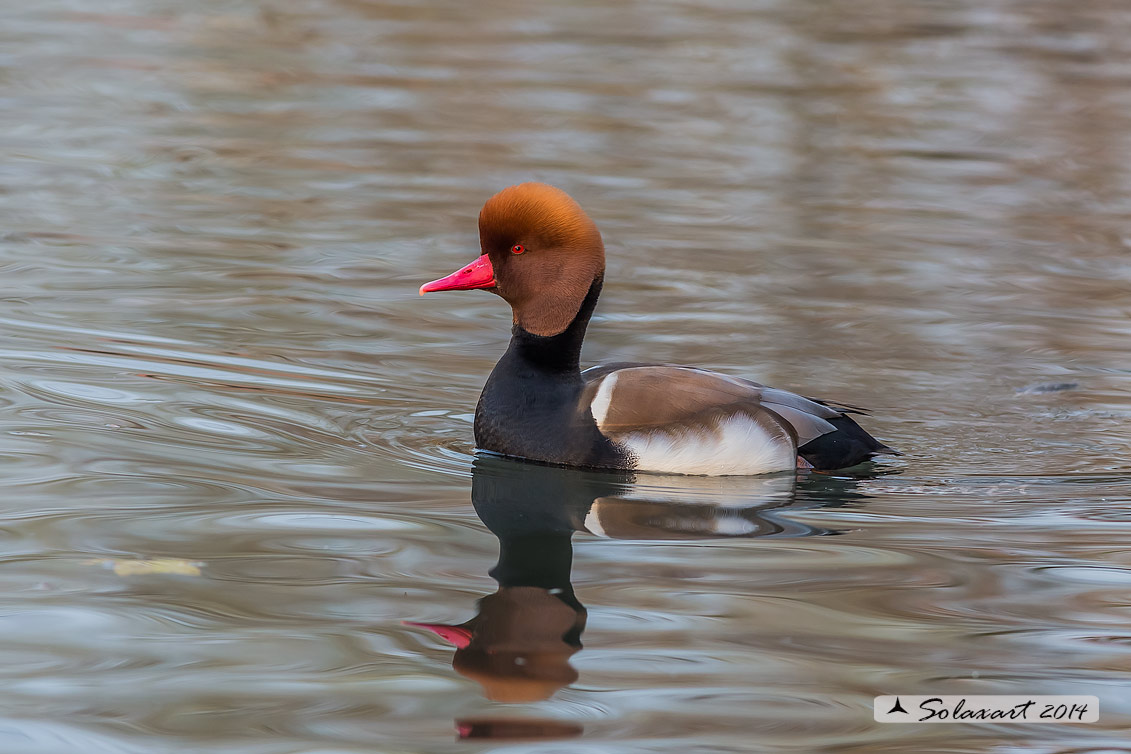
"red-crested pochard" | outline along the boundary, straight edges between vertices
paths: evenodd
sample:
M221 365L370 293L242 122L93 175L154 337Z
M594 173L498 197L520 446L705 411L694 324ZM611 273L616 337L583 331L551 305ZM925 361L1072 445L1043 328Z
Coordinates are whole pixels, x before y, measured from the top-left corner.
M579 358L584 335L602 286L605 264L602 238L594 223L572 198L557 188L537 182L508 187L487 200L478 218L482 256L460 270L420 287L420 292L485 289L502 297L512 308L514 322L509 347L488 378L475 411L474 436L479 449L513 457L561 465L700 475L750 475L801 468L834 469L856 465L878 454L896 454L861 428L846 412L855 411L743 379L695 368L662 364L616 363L580 370Z

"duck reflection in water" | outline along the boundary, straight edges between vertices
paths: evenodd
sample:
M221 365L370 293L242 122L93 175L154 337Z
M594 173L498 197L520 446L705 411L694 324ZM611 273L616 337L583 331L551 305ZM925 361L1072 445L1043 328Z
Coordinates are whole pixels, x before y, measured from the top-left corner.
M569 660L580 648L587 615L570 582L574 532L625 540L681 540L701 538L790 537L836 534L831 530L802 524L780 515L780 511L840 505L862 495L853 491L851 480L815 476L805 484L804 500L798 500L795 474L754 477L675 477L612 472L589 472L481 455L473 466L472 500L477 515L500 540L499 562L488 572L498 583L498 591L479 600L477 616L459 625L409 623L432 632L457 648L452 663L457 672L480 683L488 699L503 702L531 702L546 699L579 677ZM514 721L460 721L459 728L463 737L506 737ZM547 720L547 736L560 737L562 723ZM531 724L524 724L522 738L532 737Z

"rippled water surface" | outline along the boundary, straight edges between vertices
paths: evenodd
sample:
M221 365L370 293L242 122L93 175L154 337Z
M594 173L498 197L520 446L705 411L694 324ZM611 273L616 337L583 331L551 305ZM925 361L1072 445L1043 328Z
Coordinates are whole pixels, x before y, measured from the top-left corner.
M1131 752L1131 6L1111 0L648 2L609 3L49 0L6 4L0 29L0 338L0 751L11 754L215 752L221 754L490 751ZM485 293L416 295L416 287L473 259L478 206L499 187L530 178L560 184L588 208L606 236L610 270L584 359L686 362L873 409L866 426L906 454L854 475L717 479L589 474L473 457L470 418L479 389L508 337L509 311ZM1102 700L1095 725L876 725L870 698L889 693L1094 694Z

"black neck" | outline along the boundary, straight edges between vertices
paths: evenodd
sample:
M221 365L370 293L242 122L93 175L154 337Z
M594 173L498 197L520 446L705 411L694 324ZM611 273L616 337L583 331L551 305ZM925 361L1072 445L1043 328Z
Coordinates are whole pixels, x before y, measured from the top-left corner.
M589 321L596 305L602 286L603 278L599 276L591 285L575 317L563 332L550 336L541 336L528 332L516 324L512 330L512 336L507 355L513 356L538 368L558 372L578 372L581 348Z
M500 553L498 563L488 572L501 587L524 586L534 586L545 589L571 590L570 579L572 558L571 531L538 533L522 536L500 536Z

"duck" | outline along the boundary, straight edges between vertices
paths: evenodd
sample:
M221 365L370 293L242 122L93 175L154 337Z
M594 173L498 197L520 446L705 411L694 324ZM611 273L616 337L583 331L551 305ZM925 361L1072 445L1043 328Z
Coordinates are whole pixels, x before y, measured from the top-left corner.
M605 279L605 247L596 224L575 200L560 188L532 181L504 188L486 201L478 217L480 256L459 270L420 286L419 294L446 291L485 290L502 298L513 311L510 343L486 381L474 413L474 440L479 451L558 466L706 476L755 475L799 469L826 471L857 466L879 455L900 455L865 431L851 416L868 413L857 407L811 398L746 379L691 366L656 363L617 362L581 369L581 347Z

